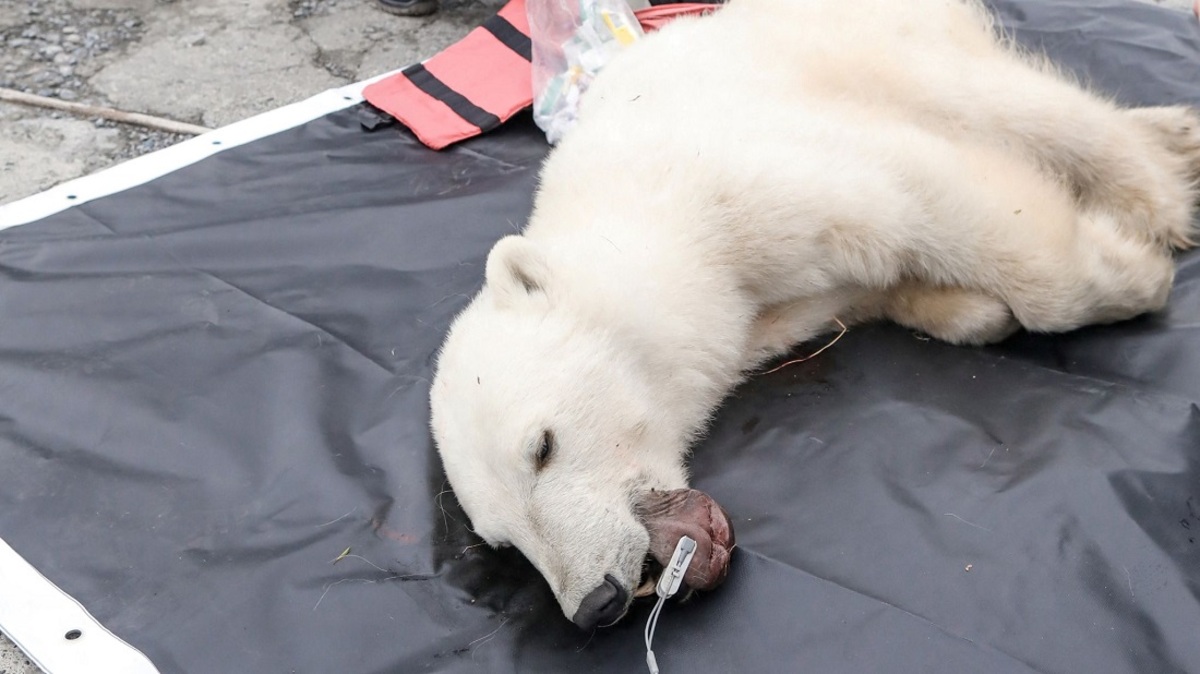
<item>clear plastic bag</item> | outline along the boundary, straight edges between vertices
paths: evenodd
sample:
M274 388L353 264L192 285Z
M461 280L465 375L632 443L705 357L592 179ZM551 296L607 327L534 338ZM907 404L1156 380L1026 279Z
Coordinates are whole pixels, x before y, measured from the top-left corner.
M533 110L535 122L545 133L550 144L557 143L575 121L580 99L592 80L617 52L644 36L633 9L649 6L646 0L528 0L526 6L529 19L532 45L532 80L534 97Z

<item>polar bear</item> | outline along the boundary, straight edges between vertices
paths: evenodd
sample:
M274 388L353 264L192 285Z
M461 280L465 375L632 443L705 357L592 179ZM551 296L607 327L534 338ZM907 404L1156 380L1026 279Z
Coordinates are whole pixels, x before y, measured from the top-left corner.
M585 97L577 125L546 158L530 219L522 233L499 240L487 258L484 287L455 321L440 352L431 392L431 427L447 476L476 533L493 546L516 545L544 576L567 617L585 629L617 621L686 533L699 547L684 582L694 589L711 589L725 576L734 540L728 517L710 497L687 487L686 454L723 398L754 368L835 326L885 318L957 345L1000 341L1018 328L1044 333L1121 320L1163 307L1173 280L1172 248L1190 247L1200 165L1200 117L1183 107L1124 109L1084 89L997 34L984 7L971 0L733 0L710 16L678 20L627 49L605 69Z

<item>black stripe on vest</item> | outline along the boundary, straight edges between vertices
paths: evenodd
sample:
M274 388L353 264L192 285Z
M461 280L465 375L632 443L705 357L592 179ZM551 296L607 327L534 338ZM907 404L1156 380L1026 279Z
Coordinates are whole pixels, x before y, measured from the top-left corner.
M494 15L485 21L482 26L506 46L528 61L532 60L531 38L521 32L502 16Z
M444 103L456 114L466 121L478 127L483 132L489 131L499 126L501 122L499 117L477 106L465 97L454 90L430 73L422 64L418 63L401 72L417 87L430 96Z

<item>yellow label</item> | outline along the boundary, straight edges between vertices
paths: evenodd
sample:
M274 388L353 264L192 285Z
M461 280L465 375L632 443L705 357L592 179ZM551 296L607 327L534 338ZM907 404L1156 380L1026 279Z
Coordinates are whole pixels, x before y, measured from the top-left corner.
M629 27L624 25L616 25L610 12L604 11L602 16L610 31L620 44L627 46L635 41L636 37Z

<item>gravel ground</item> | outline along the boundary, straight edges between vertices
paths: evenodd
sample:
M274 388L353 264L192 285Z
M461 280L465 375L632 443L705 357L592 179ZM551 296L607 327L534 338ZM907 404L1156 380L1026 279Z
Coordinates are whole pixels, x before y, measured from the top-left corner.
M86 79L97 72L123 46L140 38L143 28L142 20L131 9L77 9L64 0L31 0L21 7L17 22L0 31L0 40L5 46L0 85L36 94L70 101L96 99L88 89Z
M88 79L123 54L126 46L140 39L145 28L138 11L130 8L77 8L66 0L30 0L13 9L6 26L0 29L0 42L4 47L0 60L0 86L67 101L106 105L112 104L89 86ZM103 145L113 148L86 167L93 170L166 147L182 140L185 136L113 123L103 119L90 120L99 129L114 129L117 137ZM45 115L52 120L76 118L66 113L50 112ZM318 0L308 0L308 4L319 4ZM6 121L15 121L11 114Z
M504 0L444 0L441 12L429 18L400 18L380 12L371 0L210 0L200 3L171 0L0 0L0 86L47 97L144 113L214 128L404 65L442 49L490 15ZM0 103L0 205L33 194L62 182L180 142L187 136L16 104Z
M0 9L0 86L66 101L108 106L112 103L90 86L88 79L123 55L127 46L140 40L145 26L137 11L129 8L78 8L66 0L9 0L11 4ZM98 132L88 133L71 114L0 104L0 138L37 145L58 145L64 158L71 154L80 159L32 166L33 178L19 183L25 190L0 190L0 204L55 185L64 173L73 178L172 145L187 136L110 122L104 119L81 120L91 124ZM20 157L4 157L0 162L0 171L31 171L20 163Z
M40 674L40 670L32 665L26 657L6 638L0 633L0 674Z

